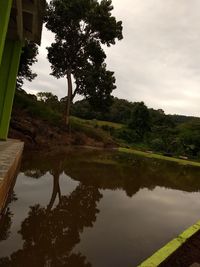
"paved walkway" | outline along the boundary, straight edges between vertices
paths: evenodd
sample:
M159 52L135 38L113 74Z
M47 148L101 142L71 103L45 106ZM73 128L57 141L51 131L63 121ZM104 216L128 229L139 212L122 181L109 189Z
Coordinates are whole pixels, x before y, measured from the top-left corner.
M22 142L18 140L9 139L6 141L0 141L0 214L5 204L14 179L16 174L17 168L18 168L21 157L23 150L23 146L24 146L23 142Z

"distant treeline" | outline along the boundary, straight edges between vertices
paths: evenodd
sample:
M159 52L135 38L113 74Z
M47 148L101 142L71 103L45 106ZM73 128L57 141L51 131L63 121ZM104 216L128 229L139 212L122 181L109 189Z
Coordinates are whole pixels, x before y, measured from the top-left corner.
M111 106L108 111L95 111L89 104L87 100L82 100L78 101L73 104L73 115L84 119L92 119L105 120L113 122L127 124L129 121L133 110L137 103L138 102L131 102L127 100L123 99L114 98ZM156 121L163 120L163 118L167 119L176 124L190 122L188 121L195 120L199 120L200 122L200 118L192 116L178 115L165 115L164 111L161 109L156 110L151 108L148 108L149 112L151 116L152 122L155 123Z

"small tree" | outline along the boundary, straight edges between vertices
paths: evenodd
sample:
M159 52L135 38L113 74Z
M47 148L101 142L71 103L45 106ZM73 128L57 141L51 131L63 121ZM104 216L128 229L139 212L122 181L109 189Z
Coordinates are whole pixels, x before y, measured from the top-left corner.
M97 106L104 101L108 103L110 102L110 94L115 87L114 82L115 82L114 73L106 70L106 66L104 62L106 56L100 44L104 44L108 46L115 43L116 39L122 39L122 22L118 21L112 16L111 12L113 8L111 0L104 0L100 1L94 0L52 0L49 5L46 17L46 28L55 33L55 42L48 48L48 58L51 64L52 73L56 78L67 77L68 90L67 105L65 117L66 124L69 124L70 105L76 94L84 95L90 102ZM75 90L73 90L72 81L72 75L75 80L76 86Z
M38 94L37 92L37 97L39 101L43 101L43 102L51 104L52 103L56 103L58 102L58 98L55 94L54 96L51 92L39 92Z
M48 106L55 111L60 111L60 103L57 96L53 94L50 92L41 92L37 93L37 99L42 102L43 102Z
M16 85L17 89L23 88L22 87L23 83L23 79L25 79L29 81L32 81L37 75L37 74L32 72L31 67L33 64L37 62L36 56L38 55L38 46L34 43L30 41L26 40L25 43L24 47L22 49L22 53L21 55L19 67L17 79L17 83Z

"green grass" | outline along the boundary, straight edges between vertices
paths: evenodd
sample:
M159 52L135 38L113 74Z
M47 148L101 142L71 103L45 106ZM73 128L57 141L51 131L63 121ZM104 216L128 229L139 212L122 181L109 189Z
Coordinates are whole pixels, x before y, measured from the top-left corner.
M45 120L52 124L56 125L60 122L61 118L61 115L50 108L45 104L41 102L39 102L29 97L27 96L29 95L24 94L19 91L16 91L14 102L14 107L26 111L31 117L38 118Z
M125 126L122 124L112 122L104 121L100 121L96 120L96 122L94 119L94 123L95 123L99 126L107 126L112 127L116 129L120 129L121 128Z
M86 122L86 120L73 116L70 116L70 123L75 124L73 123L81 124L85 124Z
M124 148L121 147L117 149L120 152L133 154L149 158L153 158L161 160L165 160L178 163L179 164L184 165L188 165L193 166L200 167L200 162L196 162L188 160L178 159L179 158L169 157L153 153L150 153L137 150Z
M74 123L85 124L90 125L95 127L97 126L101 127L102 126L107 126L112 127L116 129L119 129L123 127L125 125L121 124L112 122L105 121L93 120L87 120L83 119L73 116L71 116L70 119L71 122Z

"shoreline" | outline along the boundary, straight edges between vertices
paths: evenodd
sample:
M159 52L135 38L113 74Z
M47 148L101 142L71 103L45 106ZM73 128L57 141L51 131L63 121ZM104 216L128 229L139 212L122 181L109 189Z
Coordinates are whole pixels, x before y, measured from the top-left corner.
M134 154L140 156L146 157L148 158L152 158L160 160L164 160L173 162L177 163L181 165L187 165L195 167L200 167L200 162L191 161L189 160L185 160L173 157L169 157L154 153L150 153L128 148L127 148L120 147L116 150L122 153Z

